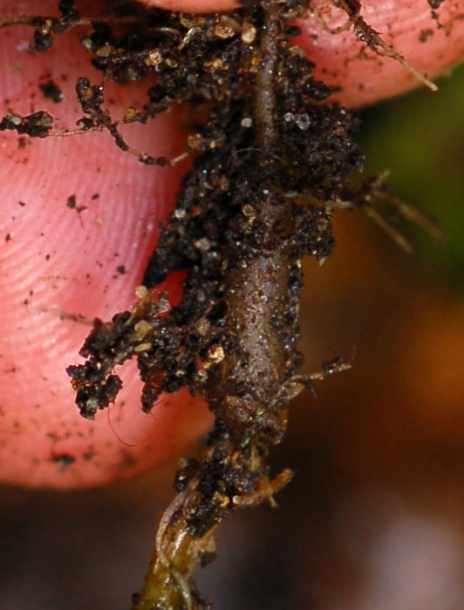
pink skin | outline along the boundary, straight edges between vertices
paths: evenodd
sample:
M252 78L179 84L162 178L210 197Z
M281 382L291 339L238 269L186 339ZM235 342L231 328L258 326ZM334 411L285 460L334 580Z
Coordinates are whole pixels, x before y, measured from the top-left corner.
M140 384L133 368L124 372L124 396L110 409L110 418L100 412L92 423L79 416L65 367L79 361L77 353L90 327L69 317L75 314L106 319L131 305L147 259L157 241L157 223L172 207L180 178L187 166L181 164L170 170L144 167L133 157L118 150L108 134L90 134L80 137L31 140L0 132L0 186L2 246L0 252L1 273L0 368L2 395L0 403L0 481L23 486L66 488L99 485L140 472L167 459L196 440L212 421L205 407L184 393L164 399L154 407L152 417L141 414L139 407ZM77 76L87 75L96 84L100 77L87 64L88 57L73 33L63 36L51 51L33 58L24 49L31 31L23 26L0 30L0 51L3 68L0 72L1 116L10 109L27 115L32 109L44 109L59 118L59 129L71 127L82 114L74 100L74 83ZM400 92L417 85L406 70L389 59L360 59L360 46L348 32L334 37L323 32L313 17L301 25L313 36L299 39L329 83L343 87L337 98L355 107ZM417 67L432 76L452 66L464 52L464 21L456 19L451 27L437 31L424 0L365 1L367 21L377 30L392 33L391 43ZM135 126L125 131L128 141L138 149L172 158L185 150L185 133L181 127L189 121L178 112L160 117L145 130ZM111 90L113 116L130 103L143 103L146 85ZM58 105L44 98L37 84L46 81L48 73L64 92L65 100ZM28 14L54 12L55 0L29 0L20 4ZM194 1L194 11L226 9L229 5ZM458 2L448 2L450 9L442 8L439 21L446 26ZM0 9L0 16L17 15L18 4L12 1ZM190 10L190 2L169 0L162 6ZM418 41L420 32L429 28L434 32L426 44ZM178 298L179 288L171 281L172 299ZM66 202L74 194L76 204L73 210ZM321 6L320 11L327 21L330 16ZM384 20L392 22L391 31Z

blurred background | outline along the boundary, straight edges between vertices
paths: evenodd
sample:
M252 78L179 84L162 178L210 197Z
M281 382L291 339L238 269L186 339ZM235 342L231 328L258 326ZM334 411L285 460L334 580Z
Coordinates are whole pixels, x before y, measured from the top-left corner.
M197 575L200 588L217 610L288 610L462 610L464 606L464 281L464 71L463 67L450 78L441 80L439 94L422 91L364 111L359 140L366 154L365 176L389 168L391 193L435 216L447 233L447 242L437 245L416 227L400 224L415 245L415 254L408 257L361 212L340 211L336 216L337 249L321 268L314 260L306 260L302 331L306 373L319 371L324 360L342 357L352 362L352 369L318 383L318 400L306 392L293 404L287 437L272 457L276 472L288 466L297 472L293 483L277 497L278 510L265 506L233 515L218 531L218 559ZM177 463L172 462L160 470L106 489L63 494L0 488L0 609L5 610L128 610L131 593L140 588L148 563L158 516L173 495L171 481Z

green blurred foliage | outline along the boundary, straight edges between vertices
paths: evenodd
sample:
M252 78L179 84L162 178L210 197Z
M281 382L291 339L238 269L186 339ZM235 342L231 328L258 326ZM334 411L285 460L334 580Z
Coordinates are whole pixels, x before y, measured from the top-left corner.
M433 93L424 89L365 110L360 114L363 121L358 140L366 157L364 173L366 177L385 169L390 169L389 191L403 200L416 206L435 217L446 233L445 244L425 243L427 236L424 232L406 227L405 231L420 252L419 256L432 259L437 272L457 289L464 290L464 284L461 280L464 269L464 66L460 66L451 76L439 79L439 92Z

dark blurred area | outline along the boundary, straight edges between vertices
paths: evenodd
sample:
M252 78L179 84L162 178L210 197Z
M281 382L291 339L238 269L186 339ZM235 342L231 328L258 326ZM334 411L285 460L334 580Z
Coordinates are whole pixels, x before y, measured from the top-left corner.
M343 356L353 368L317 383L318 400L306 392L293 404L287 437L273 455L274 471L290 466L297 474L292 484L277 497L278 510L265 506L235 515L219 529L217 561L197 575L200 588L217 610L288 610L462 610L464 606L464 286L462 279L464 265L464 74L464 67L441 81L439 94L422 91L365 111L359 139L366 154L365 176L387 168L391 171L390 189L395 195L435 216L449 235L445 244L434 244L417 227L399 224L415 245L415 255L406 255L361 212L340 211L336 216L337 245L334 255L321 267L313 260L306 260L302 331L306 373L318 372L323 361ZM129 608L131 593L141 587L159 514L172 496L171 481L175 468L174 462L159 471L109 488L69 494L42 493L2 488L0 514L0 608L36 610L121 610Z

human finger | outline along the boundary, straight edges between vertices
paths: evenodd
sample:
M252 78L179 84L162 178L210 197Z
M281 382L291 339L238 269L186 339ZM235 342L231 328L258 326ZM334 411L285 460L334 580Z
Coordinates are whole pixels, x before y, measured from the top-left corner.
M140 385L135 367L125 366L123 372L125 386L120 399L111 407L109 420L102 413L94 423L83 419L78 412L65 367L78 361L78 352L89 330L88 323L95 317L106 319L134 303L134 289L141 281L146 262L157 240L158 224L172 206L185 165L170 169L147 167L128 154L123 154L105 132L62 138L31 139L4 132L0 134L1 266L0 336L1 340L0 479L9 483L32 486L74 487L100 484L135 473L163 461L204 432L210 422L206 408L184 393L160 400L150 417L140 412ZM74 88L77 77L86 76L98 83L101 77L90 66L76 35L63 35L56 47L34 58L26 51L31 29L21 27L0 32L2 116L12 111L25 116L37 107L57 117L56 130L72 129L82 112L75 100ZM123 133L133 146L171 159L185 150L185 134L179 126L183 120L179 113L165 113L149 127L132 126ZM115 115L126 106L144 99L145 88L136 87L107 89ZM26 10L31 14L49 9L43 1L29 2ZM11 2L11 11L17 11L16 3Z

